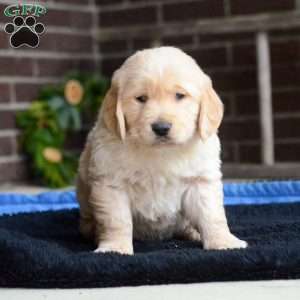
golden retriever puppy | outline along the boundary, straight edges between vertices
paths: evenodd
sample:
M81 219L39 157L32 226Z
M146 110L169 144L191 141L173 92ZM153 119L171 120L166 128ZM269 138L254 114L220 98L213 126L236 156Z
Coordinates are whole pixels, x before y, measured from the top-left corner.
M94 238L97 245L96 252L106 252L110 251L126 254L133 254L133 239L165 239L176 237L201 241L205 249L218 249L245 248L247 243L230 234L223 205L222 175L220 169L220 144L217 131L223 117L223 106L212 86L212 82L192 58L179 49L171 47L161 47L139 51L127 59L124 63L113 75L111 86L105 98L96 124L90 133L84 150L81 156L77 188L77 194L80 205L80 230L85 236Z

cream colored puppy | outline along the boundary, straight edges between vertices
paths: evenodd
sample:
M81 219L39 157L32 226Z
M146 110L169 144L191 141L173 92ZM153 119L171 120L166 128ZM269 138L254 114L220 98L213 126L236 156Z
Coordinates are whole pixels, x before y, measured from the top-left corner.
M212 82L192 58L177 48L169 47L162 47L140 51L127 59L124 63L113 75L111 87L105 98L96 124L90 133L84 150L81 156L77 189L77 194L80 205L80 229L85 236L94 238L97 244L96 252L106 252L111 251L127 254L133 254L133 239L161 239L177 237L201 241L205 249L218 249L245 248L247 243L240 240L230 233L227 223L223 205L222 175L220 169L220 142L216 133L223 117L223 106L212 86Z

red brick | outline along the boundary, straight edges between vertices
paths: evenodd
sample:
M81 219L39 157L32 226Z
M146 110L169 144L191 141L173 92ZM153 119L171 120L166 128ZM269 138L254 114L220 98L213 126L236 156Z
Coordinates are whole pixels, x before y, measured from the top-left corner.
M8 49L10 47L9 40L9 35L3 31L0 31L0 49Z
M229 143L226 142L222 143L222 150L221 155L223 163L224 162L235 162L235 150L234 143Z
M5 76L19 76L32 75L33 73L33 65L32 61L34 61L30 58L16 57L0 57L0 75Z
M8 23L12 21L12 18L8 17L5 16L4 13L5 8L9 5L8 4L4 5L5 4L0 4L0 23Z
M10 137L0 137L0 156L4 156L13 154L14 151L13 148L12 138Z
M65 146L67 149L74 150L82 150L84 145L85 144L88 132L86 131L79 131L81 132L71 133L69 134L67 138Z
M16 128L15 119L15 113L11 111L0 111L0 130L5 129L9 129Z
M167 4L163 5L163 19L166 21L187 21L195 19L199 19L219 17L224 16L224 12L223 1L217 0L205 0L201 1L194 1L184 2L172 4Z
M220 128L220 135L222 139L228 142L237 140L240 141L244 141L255 140L259 139L260 135L260 130L259 121L257 120L238 121L236 120L232 121L228 121L224 120Z
M233 92L244 91L250 89L257 89L257 85L256 72L255 70L242 70L234 69L232 70L216 71L212 72L208 72L211 77L215 87L218 92L229 92L229 91Z
M239 146L239 162L242 163L261 163L261 147L259 144L255 145L244 144L240 145Z
M279 91L273 92L273 109L274 113L281 113L292 112L290 113L300 112L300 91L298 90L294 90L290 91L285 91L277 92Z
M193 36L191 35L175 35L177 36L172 36L164 37L162 40L163 44L169 46L183 47L189 45L193 44Z
M231 8L231 12L233 15L242 14L254 14L259 13L274 12L278 12L282 11L291 10L295 8L294 0L286 0L282 1L278 0L264 0L266 1L258 0L253 0L249 1L241 0L231 0L230 6Z
M300 118L295 118L277 119L275 117L274 126L274 133L276 138L300 138L300 129L299 131L300 125Z
M129 0L129 2L134 3L144 3L148 1L146 0ZM155 3L160 2L164 2L173 1L175 0L162 0L164 1L158 0L153 0L151 1L152 3L157 2ZM123 1L121 0L114 0L115 2L118 1ZM110 1L108 0L104 0L105 1ZM98 1L102 1L102 0L98 0Z
M49 9L47 13L39 18L37 22L42 22L46 27L50 25L57 26L69 27L87 30L85 29L90 29L92 25L92 16L90 12L84 12L63 10Z
M155 41L154 39L140 38L136 38L138 39L133 39L133 50L139 50L153 47L153 45Z
M299 66L295 64L290 64L292 65L273 66L272 69L272 81L273 87L284 87L297 86L300 81L300 66Z
M16 101L19 102L30 102L36 100L37 100L38 94L39 89L43 86L45 86L43 84L21 83L20 83L15 84Z
M219 47L218 48L202 49L187 51L187 53L191 55L197 62L200 66L204 68L213 67L225 66L227 63L226 47Z
M113 40L109 41L102 42L98 45L100 46L100 52L103 54L119 53L123 53L127 51L128 49L126 40Z
M96 5L102 6L113 5L119 5L123 3L125 1L123 0L96 0Z
M28 179L28 167L25 162L20 161L18 162L0 163L0 181L3 182L16 181L20 181Z
M300 143L285 143L283 144L275 144L275 160L278 162L299 162L300 144Z
M80 4L84 6L89 5L90 1L88 0L52 0L55 2L60 3L64 3L72 5L73 4L79 5ZM104 0L99 0L102 1Z
M55 51L59 51L59 42L64 40L65 37L66 39L66 35L63 34L51 33L46 32L40 39L40 40L38 48L41 51L45 50L46 51L54 52ZM24 49L26 49L25 47Z
M233 64L236 66L247 66L252 65L256 66L257 63L256 58L256 49L254 45L252 44L250 45L236 45L232 48L233 58Z
M39 59L37 60L38 68L38 74L42 76L58 76L62 77L64 75L68 72L72 71L74 68L74 60L70 59Z
M91 72L95 72L96 68L95 63L92 58L70 59L38 59L37 61L39 76L60 77L62 77L69 73L74 71Z
M92 58L91 56L91 59L78 59L74 60L74 65L73 70L77 71L90 73L93 72L97 72L100 70L96 69L96 67L95 63Z
M269 31L270 36L273 40L277 38L278 36L279 38L286 37L293 37L298 38L300 33L300 29L298 28L293 28L289 29L285 29L283 30L281 29L277 30L273 30Z
M10 96L9 85L7 84L0 84L0 103L2 103L9 102L10 100Z
M88 35L84 36L81 36L69 34L48 33L40 39L40 43L38 49L40 50L60 52L79 53L92 53L92 37Z
M157 19L157 11L156 7L148 6L146 7L130 8L118 10L108 11L104 11L100 12L100 27L111 27L124 26L133 25L135 26L143 24L152 24L156 23Z
M299 41L295 40L288 40L290 41L280 42L272 42L271 45L271 60L272 64L282 64L289 63L287 64L295 63L299 63L300 61L300 45Z
M199 39L200 45L203 43L211 43L230 42L254 42L254 34L252 33L218 33L216 34L202 34L198 35Z
M108 58L103 60L102 63L102 73L106 76L111 77L111 76L115 70L116 70L119 68L126 58L121 57L119 58Z
M227 96L225 96L221 94L222 95L219 95L224 105L224 112L225 116L229 116L233 114L233 108L232 103L233 105L233 101L232 97L225 95Z
M235 104L236 114L237 116L246 115L248 116L257 115L259 114L259 99L257 94L255 93L256 94L247 95L239 94L241 95L236 95L235 100Z
M20 131L16 136L16 152L18 155L22 155L24 154L24 150L22 144L22 132Z

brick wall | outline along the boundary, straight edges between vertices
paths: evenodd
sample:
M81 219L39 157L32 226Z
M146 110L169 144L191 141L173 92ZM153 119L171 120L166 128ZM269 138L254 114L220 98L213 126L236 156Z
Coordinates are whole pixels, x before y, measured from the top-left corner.
M158 34L155 40L146 37L138 38L121 38L104 40L100 44L102 70L108 75L129 55L136 50L158 44L178 46L193 56L204 70L212 77L215 86L225 104L225 118L220 131L223 144L223 158L225 162L260 163L260 133L258 107L255 37L254 33L234 34L190 34L185 32L162 37ZM136 26L150 26L154 24L166 25L178 22L184 24L192 20L196 20L228 18L263 13L278 13L297 9L297 0L286 0L282 1L268 0L197 0L154 0L104 1L99 0L100 8L99 16L101 29L111 29L128 27L129 32ZM275 154L277 162L300 161L300 131L298 126L300 122L300 91L299 82L300 34L300 30L271 32L272 75L274 108L274 122L276 143L275 148Z
M8 36L2 29L5 23L10 22L11 18L4 16L3 11L7 5L18 1L1 1L0 1L0 122L0 181L22 180L28 177L27 166L24 158L18 147L17 140L19 133L15 124L15 113L27 107L30 101L34 100L37 95L38 88L45 84L57 83L69 71L73 70L92 71L96 69L99 59L98 46L94 38L93 33L97 25L97 12L94 0L75 0L43 1L49 11L46 15L39 18L39 22L45 23L46 31L41 37L39 47L35 49L24 47L13 49L9 46ZM31 3L36 1L26 1Z
M137 26L160 24L166 26L175 22L185 23L196 19L213 19L257 13L286 11L296 9L296 0L277 1L273 0L193 0L50 0L44 1L49 11L41 20L46 26L46 32L41 38L40 46L36 49L30 50L23 48L16 50L9 47L8 37L1 29L0 34L0 181L25 179L27 174L23 157L18 148L17 139L19 133L15 125L14 117L16 112L27 107L29 102L35 98L39 87L46 83L57 83L67 71L75 69L92 71L98 69L108 76L122 63L127 56L139 49L159 44L178 46L192 55L213 79L216 89L221 95L226 107L225 119L220 132L224 147L223 155L226 162L260 162L257 87L256 78L254 34L205 35L185 33L158 37L154 41L146 35L140 38L110 38L105 41L97 42L95 31L97 27L108 30L127 27L133 30ZM271 42L273 71L276 150L276 160L281 161L299 161L300 139L299 125L300 121L300 89L298 84L300 77L299 57L300 30L285 32L271 32ZM2 10L13 1L0 0L0 29L10 19L2 15Z

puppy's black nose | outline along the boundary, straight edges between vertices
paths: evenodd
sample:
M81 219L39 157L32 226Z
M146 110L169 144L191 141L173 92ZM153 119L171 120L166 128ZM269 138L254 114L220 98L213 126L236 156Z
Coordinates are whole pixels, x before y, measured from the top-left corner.
M157 122L152 124L152 129L154 133L158 136L163 137L167 136L169 131L172 126L172 124L167 122Z

